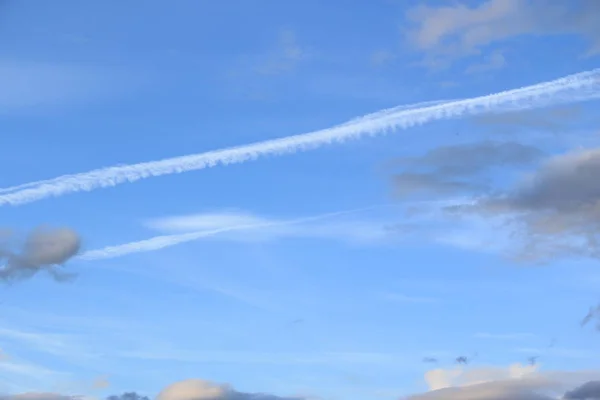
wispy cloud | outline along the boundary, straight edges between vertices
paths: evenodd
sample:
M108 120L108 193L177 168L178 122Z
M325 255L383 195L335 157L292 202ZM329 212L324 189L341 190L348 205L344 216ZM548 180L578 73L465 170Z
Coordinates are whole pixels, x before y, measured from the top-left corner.
M407 109L374 118L368 116L330 128L314 132L204 153L144 163L105 168L85 173L63 176L48 180L0 189L0 205L17 205L74 192L89 191L156 176L179 173L213 167L220 164L227 165L246 162L268 155L281 155L318 148L325 145L389 132L394 129L405 129L437 120L477 115L485 113L546 107L553 105L585 101L600 97L600 69L577 74L551 81L485 96L414 109Z
M208 238L219 237L223 239L244 241L262 239L261 240L287 237L326 238L339 239L354 242L372 242L385 238L384 222L370 222L359 219L338 219L342 217L378 208L376 207L358 209L324 214L309 217L292 219L273 219L257 216L244 212L238 213L228 212L169 217L148 222L149 226L170 231L187 232L175 234L159 236L148 239L86 252L77 258L84 260L92 260L113 258L135 253L153 251L183 243ZM334 222L324 222L329 220Z
M294 69L298 63L306 59L308 56L307 50L299 45L295 32L291 30L284 30L280 33L277 47L266 58L257 69L259 73L267 75L273 75L288 72Z

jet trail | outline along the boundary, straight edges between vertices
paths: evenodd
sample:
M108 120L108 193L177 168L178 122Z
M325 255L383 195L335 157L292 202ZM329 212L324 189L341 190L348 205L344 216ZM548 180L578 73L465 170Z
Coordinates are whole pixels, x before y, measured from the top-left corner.
M90 261L115 258L131 254L154 251L207 237L210 237L229 232L249 230L293 225L311 222L381 208L387 205L375 205L373 206L328 213L314 216L262 223L237 225L210 230L206 230L179 234L156 236L149 239L112 246L108 246L100 249L88 251L76 257L75 259L86 261Z
M398 110L391 109L358 118L334 127L313 132L202 153L149 162L103 168L84 173L65 175L52 179L30 183L0 190L0 205L18 205L32 202L52 196L56 197L72 192L89 191L158 176L179 173L213 167L219 164L226 165L245 162L269 155L280 155L313 149L326 145L358 138L388 133L394 129L405 129L432 121L493 112L501 112L530 109L590 100L600 98L600 68L572 75L547 82L479 97L408 109L402 107Z

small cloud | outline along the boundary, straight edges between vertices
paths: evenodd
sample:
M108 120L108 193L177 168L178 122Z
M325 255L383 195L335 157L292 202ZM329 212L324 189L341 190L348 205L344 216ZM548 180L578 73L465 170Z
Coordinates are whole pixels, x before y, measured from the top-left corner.
M267 75L276 75L292 71L296 67L298 63L304 60L308 55L307 51L299 45L295 33L290 30L283 30L280 34L277 48L272 52L257 70L259 73Z
M81 247L81 239L78 233L69 228L38 227L28 234L20 251L15 252L6 244L0 247L0 261L5 260L5 265L0 271L0 278L6 280L30 278L42 270L48 271L57 281L67 280L75 276L54 269L57 266L61 266L77 255Z

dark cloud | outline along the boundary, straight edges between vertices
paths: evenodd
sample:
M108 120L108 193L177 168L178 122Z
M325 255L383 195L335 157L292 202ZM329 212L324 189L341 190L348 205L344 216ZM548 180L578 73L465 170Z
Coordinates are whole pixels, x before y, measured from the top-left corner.
M590 381L566 393L563 398L566 400L600 400L600 381Z
M54 267L63 265L77 254L81 247L81 239L78 233L68 228L60 228L38 227L27 235L19 252L14 250L11 242L0 243L0 262L4 262L4 266L0 271L0 277L5 280L24 279L33 276L42 269L46 270L57 280L65 280L73 277L73 275L57 271Z
M596 257L600 256L600 178L600 148L573 152L551 158L525 180L508 192L484 197L470 205L455 206L448 209L457 213L502 217L515 228L514 237L524 240L524 246L519 256L528 259L547 259L562 256L575 256Z
M393 161L393 165L403 168L405 171L394 176L393 181L395 194L401 197L411 196L417 193L432 195L479 192L487 189L487 185L481 181L481 174L494 168L504 166L520 166L529 164L541 158L543 152L535 147L513 142L501 142L486 141L482 142L444 146L432 150L421 156L400 158Z

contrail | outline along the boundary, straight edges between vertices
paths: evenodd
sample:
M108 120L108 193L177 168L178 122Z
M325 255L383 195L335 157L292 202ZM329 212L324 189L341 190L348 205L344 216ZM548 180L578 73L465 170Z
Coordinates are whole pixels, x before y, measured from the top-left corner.
M210 230L199 231L180 234L167 235L157 236L149 239L112 246L108 246L100 249L87 251L74 259L89 261L115 258L131 254L154 251L207 237L215 236L223 233L281 226L286 226L316 221L359 212L385 207L388 205L376 205L356 209L327 213L314 216L272 222L249 224L244 224Z
M157 176L179 173L213 167L219 164L226 165L254 160L262 156L287 154L317 148L328 144L388 133L394 129L405 129L432 121L493 112L501 112L530 109L583 101L600 98L600 68L593 70L571 75L547 82L479 97L416 108L383 111L323 130L214 151L149 162L103 168L84 173L65 175L52 179L0 190L0 205L20 205L53 196L60 196L71 192L88 191Z

